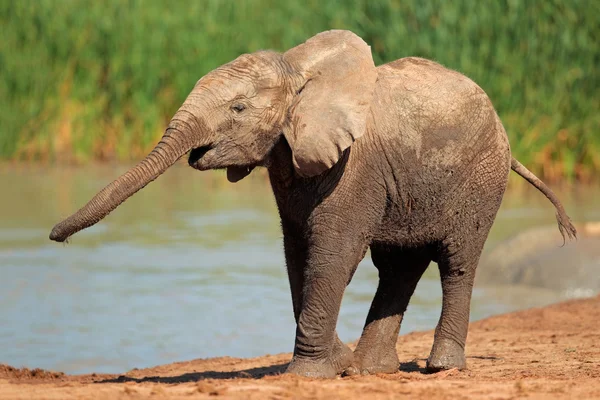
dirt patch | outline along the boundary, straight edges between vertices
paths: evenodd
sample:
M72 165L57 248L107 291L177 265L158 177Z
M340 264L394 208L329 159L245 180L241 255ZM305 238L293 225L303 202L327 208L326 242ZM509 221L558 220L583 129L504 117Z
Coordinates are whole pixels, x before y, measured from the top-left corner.
M49 371L37 368L32 370L25 368L15 368L11 366L3 364L0 364L0 379L4 379L21 381L32 380L48 381L52 381L60 379L63 379L67 376L61 372L57 372Z
M319 380L302 378L282 374L292 355L284 354L245 359L227 357L175 363L146 369L134 370L122 375L103 375L97 374L74 376L40 370L17 369L7 366L0 366L0 399L79 399L194 398L276 399L299 398L366 398L383 399L400 397L448 399L479 398L505 399L514 398L543 399L600 398L600 296L591 299L575 300L546 307L497 316L476 322L470 325L467 352L468 371L451 370L435 374L424 374L425 360L432 344L433 332L419 332L401 336L396 347L402 364L396 374Z

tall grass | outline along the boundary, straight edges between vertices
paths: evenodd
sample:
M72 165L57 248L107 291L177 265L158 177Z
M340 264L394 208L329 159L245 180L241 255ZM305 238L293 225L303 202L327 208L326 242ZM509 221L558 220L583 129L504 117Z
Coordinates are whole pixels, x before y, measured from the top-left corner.
M474 79L489 94L507 128L514 154L535 172L550 180L568 179L594 180L600 171L599 25L600 2L580 0L510 0L493 2L465 0L423 2L419 0L292 0L285 2L274 0L204 0L191 2L139 0L105 1L53 0L0 0L0 157L7 159L40 159L61 162L81 162L110 159L127 160L137 159L156 143L168 121L200 76L245 52L268 48L283 51L328 28L352 29L371 45L377 64L412 55L431 58Z

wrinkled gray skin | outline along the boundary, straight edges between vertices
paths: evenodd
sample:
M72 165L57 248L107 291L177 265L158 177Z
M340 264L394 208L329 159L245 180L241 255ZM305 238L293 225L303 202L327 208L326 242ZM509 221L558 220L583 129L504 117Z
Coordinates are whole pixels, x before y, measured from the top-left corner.
M350 31L327 31L282 54L267 51L243 55L200 79L169 125L160 143L143 161L101 191L82 209L53 228L50 238L62 242L75 233L99 221L130 196L154 179L190 150L189 165L199 170L226 168L229 181L239 181L257 166L266 166L281 218L285 253L297 326L294 356L286 372L315 377L332 377L342 372L350 375L397 371L399 364L395 346L403 314L417 283L430 262L437 261L441 273L443 306L427 368L432 371L465 366L464 352L473 282L479 256L502 199L511 166L548 196L557 208L558 226L570 236L576 234L561 206L550 190L511 156L506 134L492 104L481 88L464 76L425 59L406 58L375 68L369 46ZM355 353L339 341L335 329L343 293L369 246L381 279Z
M477 283L497 285L501 284L522 285L545 288L568 293L575 296L596 293L600 293L600 222L588 222L581 224L575 224L578 232L578 241L567 246L560 248L561 242L555 228L551 226L545 226L526 230L498 244L490 252L484 252L477 275Z

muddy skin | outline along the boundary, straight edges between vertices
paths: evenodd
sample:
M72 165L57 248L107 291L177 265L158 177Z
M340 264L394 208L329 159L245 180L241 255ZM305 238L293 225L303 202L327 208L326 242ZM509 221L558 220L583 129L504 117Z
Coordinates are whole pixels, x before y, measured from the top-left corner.
M282 224L286 263L297 330L294 354L286 372L312 377L329 378L343 372L347 375L397 372L399 361L394 349L402 318L417 282L431 260L439 265L443 294L443 305L428 364L430 372L465 367L465 347L473 282L480 254L502 200L511 168L541 191L556 208L559 228L564 237L574 237L576 232L558 199L541 181L511 156L507 135L488 97L481 88L464 76L429 60L408 57L375 68L368 44L349 31L327 31L282 54L266 51L243 55L200 79L169 125L162 140L146 159L98 193L88 204L54 228L49 238L61 242L80 230L93 225L191 150L188 164L198 170L227 168L229 181L239 181L259 165L267 168ZM336 326L342 295L369 247L381 279L354 355L337 338Z

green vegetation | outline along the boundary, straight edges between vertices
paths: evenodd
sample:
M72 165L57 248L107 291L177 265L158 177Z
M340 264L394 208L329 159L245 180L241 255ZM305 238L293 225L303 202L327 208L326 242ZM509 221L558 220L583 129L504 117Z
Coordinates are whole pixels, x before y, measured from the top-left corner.
M546 179L591 180L600 173L599 25L600 2L583 0L509 0L492 2L465 0L424 2L417 0L292 0L246 0L154 1L0 0L0 100L0 157L7 159L39 159L63 162L79 162L108 159L128 160L140 158L157 141L168 121L200 76L243 53L265 48L284 50L300 43L317 32L333 28L351 29L371 44L377 64L412 55L431 58L472 78L490 95L508 131L514 152L521 161Z

